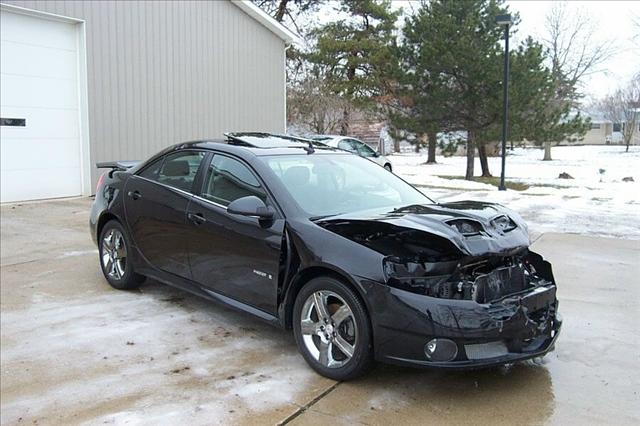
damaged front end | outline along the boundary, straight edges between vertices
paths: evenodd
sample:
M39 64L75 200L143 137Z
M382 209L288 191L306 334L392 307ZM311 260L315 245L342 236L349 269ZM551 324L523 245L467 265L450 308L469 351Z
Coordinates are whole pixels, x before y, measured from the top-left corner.
M418 263L411 262L403 263L392 257L385 258L384 267L388 286L418 295L438 299L438 304L425 300L423 306L418 305L435 324L431 329L431 338L424 348L426 363L444 366L471 366L499 364L543 355L551 349L561 326L556 295L556 287L550 264L539 255L526 249L506 256L488 256L484 258L463 258L456 262L451 261ZM416 305L417 298L411 298L411 304ZM446 300L453 302L447 306Z
M376 347L378 359L403 364L445 367L472 367L502 364L543 355L552 350L561 326L556 295L556 285L550 264L539 255L528 249L528 238L520 225L507 217L500 230L489 230L494 217L483 221L476 217L468 221L480 224L477 231L468 227L454 230L456 235L449 238L445 228L431 224L423 217L403 216L402 221L366 221L342 220L326 222L322 226L382 254L382 279L376 284L369 282L369 290L372 295L378 328ZM438 222L449 228L450 217Z

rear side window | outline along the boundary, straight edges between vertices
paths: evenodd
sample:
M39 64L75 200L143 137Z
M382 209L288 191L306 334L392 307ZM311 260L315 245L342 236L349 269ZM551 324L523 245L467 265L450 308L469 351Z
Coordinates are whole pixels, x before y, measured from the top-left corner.
M148 179L155 180L157 180L158 171L159 171L162 165L164 158L160 158L154 162L150 165L146 167L143 171L139 173L139 175Z
M194 180L199 167L204 157L204 152L188 151L170 154L152 164L140 173L141 176L172 187L188 192L192 190Z
M232 158L220 155L215 155L208 169L205 181L204 189L202 193L202 197L222 205L226 206L236 199L251 195L256 196L266 202L266 193L253 173L248 167L239 161Z

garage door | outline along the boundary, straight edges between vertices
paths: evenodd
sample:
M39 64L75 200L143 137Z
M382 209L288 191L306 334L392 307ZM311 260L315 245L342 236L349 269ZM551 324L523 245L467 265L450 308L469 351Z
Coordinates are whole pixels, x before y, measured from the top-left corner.
M1 161L1 202L39 199L80 195L82 190L79 98L78 87L78 44L76 27L72 24L10 12L3 10L1 14L1 49L0 131Z

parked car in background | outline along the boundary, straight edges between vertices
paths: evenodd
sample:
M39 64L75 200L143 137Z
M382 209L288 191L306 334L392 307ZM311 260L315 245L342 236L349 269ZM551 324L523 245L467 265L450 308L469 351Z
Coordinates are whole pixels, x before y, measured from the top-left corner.
M308 138L325 144L332 147L341 149L371 160L383 167L391 172L392 170L392 165L388 158L380 154L365 143L357 139L351 137L336 135L316 135L308 137Z

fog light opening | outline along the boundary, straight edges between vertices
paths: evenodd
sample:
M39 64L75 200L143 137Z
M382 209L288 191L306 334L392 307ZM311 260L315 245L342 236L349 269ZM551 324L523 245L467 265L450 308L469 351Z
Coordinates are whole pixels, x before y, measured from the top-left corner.
M456 358L458 351L456 343L451 340L447 339L436 338L429 341L424 348L425 355L428 360L436 362L444 362L451 361Z

